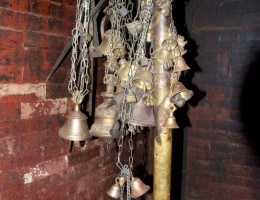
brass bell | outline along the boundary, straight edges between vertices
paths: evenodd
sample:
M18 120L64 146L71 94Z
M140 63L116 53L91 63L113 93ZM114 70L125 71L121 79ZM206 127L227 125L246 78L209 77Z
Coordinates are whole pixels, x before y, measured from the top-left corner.
M138 88L145 90L143 91L152 90L154 87L153 80L153 76L151 72L150 72L148 68L145 69L141 68L143 69L138 69L134 78L132 82L132 84Z
M130 124L138 126L149 127L153 127L155 126L155 122L153 106L146 106L141 100L137 102L137 103L132 106L132 110L131 115L127 121L129 125ZM147 117L144 117L145 116Z
M125 56L126 52L127 51L123 48L114 48L112 51L115 57L118 58L123 58Z
M125 24L128 30L132 35L138 34L142 31L142 27L143 28L141 23L137 20L130 23L127 23Z
M107 192L107 194L111 197L115 199L118 199L120 196L120 187L118 183L115 183Z
M97 52L98 50L101 54L108 55L112 52L109 51L111 51L110 47L110 43L113 42L113 48L116 48L116 45L120 46L120 42L122 43L121 37L120 39L118 36L114 36L112 39L112 30L110 29L108 30L104 33L104 35L101 43L97 48Z
M136 101L136 96L132 90L128 90L130 91L127 91L127 93L125 97L126 98L126 102L131 103L136 103L137 99Z
M119 68L119 66L117 62L115 57L111 57L103 64L106 69L108 69L108 71L112 73L117 69Z
M165 61L173 60L171 59L175 58L175 50L173 51L169 51L165 49L167 48L162 47L161 48L154 51L154 58L157 59Z
M147 192L148 192L148 191L150 188L151 187L147 185L142 182L141 179L137 178L138 177L133 177L130 184L131 186L131 198L134 198L135 199L141 196Z
M120 80L120 86L125 87L126 83L126 82L128 79L128 75L130 62L124 59L122 59L119 61L119 65L120 67L117 72L118 75Z
M173 94L171 99L171 103L172 102L178 107L183 107L185 102L189 100L193 95L193 91L186 88L185 87L181 82L178 82L174 84L173 89Z
M110 29L108 30L104 33L103 38L101 43L97 48L97 52L98 50L101 54L108 55L110 52L110 45L109 45L111 41L112 35L112 30Z
M70 112L68 115L64 125L59 132L58 136L66 140L75 141L84 141L92 136L89 135L89 129L87 123L87 118L80 110L80 105L76 104L74 110L75 111Z
M145 93L144 94L141 100L146 106L152 106L156 104L156 100L152 93L149 92L148 94L147 92Z
M174 62L174 68L173 72L184 71L184 70L188 70L190 69L188 65L186 63L183 57L178 57Z
M176 122L176 119L173 114L176 108L174 107L173 106L170 110L170 115L167 119L163 126L162 127L173 129L175 129L179 128L179 127Z
M100 94L104 99L103 103L99 105L96 109L95 116L95 121L93 125L91 127L89 132L92 136L99 137L112 137L111 132L111 130L116 120L116 117L118 105L116 104L109 106L113 100L114 94L104 92Z
M161 46L166 49L166 50L170 52L174 50L174 48L175 50L178 44L176 40L172 38L167 38L169 39L165 39L162 43Z
M181 48L185 48L183 47L187 44L187 40L186 42L185 39L183 36L179 35L178 34L177 39L178 44Z

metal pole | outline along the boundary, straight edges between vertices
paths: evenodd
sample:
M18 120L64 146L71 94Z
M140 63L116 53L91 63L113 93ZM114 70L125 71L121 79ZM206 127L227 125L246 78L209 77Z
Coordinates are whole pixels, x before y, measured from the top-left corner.
M170 80L170 73L164 70L162 65L153 61L154 76L155 88L154 94L157 101L156 111L155 113L156 123L154 145L154 172L153 195L153 200L170 200L171 190L171 173L172 151L172 130L168 128L163 128L162 126L164 122L167 117L167 113L160 105L164 98L169 92ZM154 51L160 48L162 41L166 39L166 33L168 33L171 21L171 17L163 15L159 12L157 7L155 5L153 12L153 36L152 38L154 47ZM167 0L169 1L165 4L170 6L172 0Z

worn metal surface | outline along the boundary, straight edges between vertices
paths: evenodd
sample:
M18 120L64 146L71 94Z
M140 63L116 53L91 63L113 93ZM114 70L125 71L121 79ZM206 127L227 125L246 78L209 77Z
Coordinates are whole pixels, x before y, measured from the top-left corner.
M172 148L172 144L171 129L167 128L163 128L162 126L167 116L166 111L160 104L169 92L170 80L170 76L169 72L165 71L160 63L154 61L154 79L155 87L154 94L157 101L157 109L155 113L156 121L155 135L154 144L154 171L153 200L170 200L171 186L171 166ZM155 7L153 13L153 35L152 39L154 44L154 50L159 49L161 45L162 41L166 39L166 33L170 27L171 18L164 15L160 13L158 7Z

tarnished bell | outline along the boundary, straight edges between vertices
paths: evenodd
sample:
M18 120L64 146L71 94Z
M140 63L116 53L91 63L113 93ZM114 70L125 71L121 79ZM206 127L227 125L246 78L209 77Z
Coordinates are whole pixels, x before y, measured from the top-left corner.
M138 70L137 70L136 74L132 82L132 84L138 88L145 90L143 91L152 90L154 87L153 80L153 76L151 72L149 70L145 69L140 69Z
M68 115L64 125L59 132L58 136L66 140L75 141L84 141L92 136L89 135L89 129L87 123L87 117L81 112L78 104L76 104L74 110L75 111L70 112Z
M131 115L127 121L130 124L138 126L147 127L154 127L155 125L155 120L154 115L153 106L146 106L141 100L132 106L132 111ZM144 117L145 116L147 117Z
M122 59L119 61L119 65L120 67L117 72L118 75L120 80L120 86L125 87L127 79L128 79L128 75L130 62L124 59Z
M97 47L97 51L98 51L102 54L107 55L111 53L110 44L112 41L113 45L113 49L120 48L124 48L122 41L122 38L121 38L117 36L114 36L112 39L112 30L110 29L108 30L104 33L103 38L101 44Z
M189 100L193 95L193 91L186 88L185 87L181 82L178 82L174 84L173 89L173 97L172 95L171 102L173 102L178 107L183 107L185 102Z
M111 197L115 199L118 199L120 196L120 187L117 183L113 185L107 192L107 194Z
M108 30L104 33L103 38L101 43L97 48L97 52L98 50L101 54L108 55L110 52L110 44L109 46L112 36L112 30L110 29Z
M152 106L156 104L156 100L152 93L144 93L144 94L141 100L142 100L143 103L147 106Z
M132 35L138 34L142 31L142 27L143 28L141 23L137 20L130 23L127 23L125 24L128 30Z
M113 99L114 95L105 92L100 95L104 98L104 102L101 104L96 108L95 117L95 122L91 127L89 132L92 136L99 137L112 137L111 133L110 132L116 120L117 108L118 105L117 104L110 106L109 105Z
M174 68L173 72L175 72L189 70L190 68L185 61L183 57L178 57L174 62Z
M147 192L148 192L148 191L150 188L151 187L147 185L142 182L139 178L133 177L130 184L131 186L131 198L134 198L135 199L141 196Z
M154 53L154 57L155 59L159 59L162 60L167 61L171 60L175 58L175 50L173 51L169 51L165 49L167 48L162 47L158 50L155 50Z

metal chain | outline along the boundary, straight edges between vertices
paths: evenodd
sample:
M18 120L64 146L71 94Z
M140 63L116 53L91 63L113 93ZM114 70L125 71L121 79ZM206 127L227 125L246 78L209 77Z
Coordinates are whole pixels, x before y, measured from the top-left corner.
M72 95L74 99L75 103L80 104L85 96L89 91L88 87L89 81L89 76L88 72L89 68L89 56L88 41L85 39L88 34L90 15L90 0L77 0L76 17L76 25L72 32L73 39L72 46L72 54L71 59L72 65L71 63L70 80L68 86L68 90ZM77 76L77 65L79 62L79 71Z

